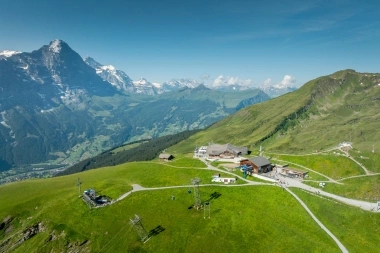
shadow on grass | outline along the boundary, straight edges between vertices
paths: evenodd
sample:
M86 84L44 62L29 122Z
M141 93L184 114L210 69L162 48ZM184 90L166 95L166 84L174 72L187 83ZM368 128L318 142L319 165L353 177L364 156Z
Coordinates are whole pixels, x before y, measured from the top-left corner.
M209 199L204 202L210 202L211 200L219 198L222 194L218 192L215 192L211 194Z
M204 203L209 202L214 199L215 199L219 198L222 194L218 192L215 192L211 194L210 195L209 199L206 200L202 202L202 205L204 205ZM188 207L188 210L190 210L194 208L194 205L192 205Z
M221 209L218 209L211 211L211 215L218 213L222 210Z
M161 225L158 225L157 227L151 230L150 231L148 235L149 237L156 236L164 231L165 231L165 227L164 229Z

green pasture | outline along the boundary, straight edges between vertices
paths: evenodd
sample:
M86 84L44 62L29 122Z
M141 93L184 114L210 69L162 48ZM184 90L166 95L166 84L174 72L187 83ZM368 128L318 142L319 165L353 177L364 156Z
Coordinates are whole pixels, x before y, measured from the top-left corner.
M352 207L344 204L305 192L299 189L292 189L306 204L313 213L342 243L348 250L350 252L379 252L380 230L380 213L374 213L366 211L356 207Z
M203 201L210 200L211 206L210 218L204 218L204 210L189 209L193 202L193 196L184 189L170 189L132 193L129 197L113 205L103 208L89 210L86 205L72 194L67 194L60 202L56 202L43 212L32 219L36 221L44 221L47 227L47 231L37 235L17 248L14 252L48 252L64 248L67 240L80 243L89 241L88 247L94 252L194 252L195 248L202 252L244 252L254 242L254 247L250 248L249 252L339 252L337 246L318 226L291 196L274 186L251 186L247 187L201 187L201 197ZM155 235L145 244L141 243L137 235L128 222L136 213L140 216L145 229L149 232L160 227L162 231ZM65 234L64 238L48 242L49 234L53 231L58 235ZM219 197L209 200L213 193L218 193ZM176 196L175 200L171 200L172 195Z
M312 220L309 216L291 196L276 186L243 186L227 187L223 185L205 186L200 187L202 201L211 201L211 218L204 219L204 211L190 208L194 200L194 195L187 192L189 187L170 189L164 189L134 192L126 198L110 206L90 210L78 196L77 177L83 182L82 189L93 187L101 194L115 198L132 189L131 184L137 183L145 187L153 187L190 184L191 178L198 177L205 183L209 183L214 172L206 169L192 169L185 164L190 165L185 158L179 164L186 168L177 168L164 164L149 162L137 162L82 172L72 175L40 180L29 180L0 186L0 219L9 215L14 218L11 233L0 233L0 243L8 239L17 240L12 236L39 222L43 222L45 230L15 248L13 252L39 252L66 251L69 244L76 245L84 244L92 252L194 252L194 250L220 252L243 252L254 242L251 252L258 252L340 252L335 244ZM128 222L135 214L141 215L144 226L148 232L160 226L163 230L143 245ZM211 198L215 191L220 197ZM176 200L170 199L173 194Z
M365 173L362 168L354 162L348 158L344 156L330 155L324 155L306 155L302 156L286 155L273 155L273 157L282 160L301 165L321 173L325 175L334 179L339 179L352 176L361 175Z
M339 181L344 184L327 183L323 189L325 191L338 195L349 198L363 200L367 201L372 202L380 201L380 175L373 175L371 176L366 176L346 179ZM304 182L314 187L319 187L317 182Z

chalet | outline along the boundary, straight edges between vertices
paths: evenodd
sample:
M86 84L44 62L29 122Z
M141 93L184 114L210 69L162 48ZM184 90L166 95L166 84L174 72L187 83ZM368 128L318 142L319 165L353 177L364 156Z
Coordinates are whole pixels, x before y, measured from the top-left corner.
M218 144L212 144L207 147L207 154L209 158L229 158L234 159L232 158L238 157L242 155L247 155L248 151L247 147L238 147L231 144L226 144L222 145Z
M253 173L257 174L260 173L265 173L271 171L273 167L269 160L267 158L260 156L252 158L241 160L240 163L241 166L245 165L248 166L252 166L253 170Z
M159 160L162 161L168 161L173 159L174 157L170 154L166 154L164 153L159 155Z

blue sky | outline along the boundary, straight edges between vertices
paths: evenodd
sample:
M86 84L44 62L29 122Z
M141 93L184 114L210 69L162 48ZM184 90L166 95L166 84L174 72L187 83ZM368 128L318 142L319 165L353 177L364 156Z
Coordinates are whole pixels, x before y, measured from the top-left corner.
M104 65L111 64L124 71L134 80L144 77L153 82L161 82L174 78L192 78L205 81L210 84L220 75L240 81L250 80L253 85L260 86L265 82L280 83L286 74L293 85L299 86L316 77L329 74L339 70L351 68L361 72L380 72L380 4L376 1L324 0L306 1L270 1L238 0L234 1L212 0L173 1L145 0L108 1L70 0L52 1L38 0L25 1L17 0L0 0L0 50L9 49L29 52L49 43L53 39L62 39L82 56L90 56Z

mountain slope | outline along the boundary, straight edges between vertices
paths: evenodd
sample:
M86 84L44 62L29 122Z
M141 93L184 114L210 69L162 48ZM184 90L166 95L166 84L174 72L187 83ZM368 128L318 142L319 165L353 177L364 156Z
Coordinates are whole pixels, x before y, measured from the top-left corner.
M358 73L352 70L338 72L328 76L318 78L309 82L298 90L260 104L245 108L213 125L208 129L193 136L188 140L174 147L184 151L190 151L198 142L206 144L211 141L218 143L233 143L237 145L248 145L252 150L262 145L268 150L272 150L292 152L308 152L323 149L334 146L343 141L351 141L357 146L365 150L369 150L376 139L380 138L380 134L376 131L380 126L380 74Z
M134 127L133 135L140 136L145 134L145 137L156 137L162 135L189 130L203 128L227 116L236 111L236 106L243 100L253 98L251 102L259 103L268 100L269 96L259 90L252 90L244 92L234 93L226 93L220 92L206 88L203 84L193 89L187 88L183 88L182 90L165 93L155 97L156 100L146 103L141 103L133 107L129 113L130 121Z

